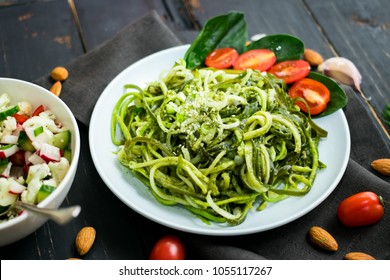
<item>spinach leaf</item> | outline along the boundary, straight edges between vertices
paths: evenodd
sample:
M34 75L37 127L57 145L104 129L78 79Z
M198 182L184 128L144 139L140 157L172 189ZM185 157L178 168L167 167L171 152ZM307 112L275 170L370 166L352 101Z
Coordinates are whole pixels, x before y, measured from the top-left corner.
M240 53L244 51L246 41L248 36L246 26L246 22L243 14L238 12L232 12L228 14L215 17L207 21L206 23L185 54L184 59L186 61L188 69L193 69L204 65L204 61L207 55L215 49L225 47L235 48Z
M321 117L332 114L334 112L346 106L348 102L348 98L345 92L339 85L339 84L330 78L326 76L316 72L310 72L308 76L307 77L320 82L326 86L329 90L331 95L330 100L325 111L315 116L311 116L314 118Z
M247 46L247 50L260 49L268 49L272 50L275 54L278 62L286 60L291 60L300 59L303 54L304 50L304 45L302 41L296 37L290 35L284 34L277 34L273 35L269 35L262 38L258 40L253 42Z

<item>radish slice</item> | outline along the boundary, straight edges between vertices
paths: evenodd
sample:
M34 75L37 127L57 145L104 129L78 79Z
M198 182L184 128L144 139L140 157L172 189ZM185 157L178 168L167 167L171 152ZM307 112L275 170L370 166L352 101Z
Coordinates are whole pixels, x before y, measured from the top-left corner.
M36 153L31 154L28 158L28 163L26 164L30 163L34 165L39 164L46 163L46 161L40 156Z
M19 149L17 145L11 145L7 146L3 149L0 150L0 158L5 159L3 158L7 158L9 157L18 151Z
M52 145L46 143L42 143L41 146L41 148L39 152L39 156L43 158L44 160L49 161L60 161L61 157L61 152L59 148Z
M51 140L53 136L53 134L52 132L48 130L44 130L42 133L37 136L32 140L32 144L36 150L40 150L43 143L49 143Z
M19 135L20 131L23 130L23 126L21 124L17 123L17 127L16 128L12 133L12 135L20 136Z
M27 187L21 184L14 180L10 180L10 185L9 190L8 192L12 194L21 194L25 189L26 191Z
M35 139L34 130L36 128L32 127L23 127L24 130L29 139L32 141Z

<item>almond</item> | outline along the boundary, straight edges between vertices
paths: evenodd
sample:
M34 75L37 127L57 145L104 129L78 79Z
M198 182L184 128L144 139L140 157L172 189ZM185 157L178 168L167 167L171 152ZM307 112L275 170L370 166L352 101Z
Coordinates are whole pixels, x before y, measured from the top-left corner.
M61 66L57 66L59 67L55 67L51 72L51 77L56 81L63 81L67 79L69 74L67 69Z
M373 169L382 174L386 176L390 176L390 159L388 158L381 158L383 159L379 159L372 161L371 165Z
M56 81L52 86L50 89L50 91L56 95L57 96L59 96L61 92L62 88L62 83L60 81Z
M303 54L304 58L309 64L313 66L317 66L323 62L324 60L322 56L317 52L311 49L305 49Z
M75 242L77 252L82 256L88 253L88 252L91 248L95 240L96 234L96 230L92 227L85 227L80 230L81 231L77 234Z
M375 258L370 255L366 254L367 253L357 252L349 252L351 253L347 253L344 257L345 260L375 260Z
M309 238L314 244L323 249L329 251L333 251L333 252L338 250L338 244L331 234L324 229L320 227L316 226L314 226L310 228L309 233Z

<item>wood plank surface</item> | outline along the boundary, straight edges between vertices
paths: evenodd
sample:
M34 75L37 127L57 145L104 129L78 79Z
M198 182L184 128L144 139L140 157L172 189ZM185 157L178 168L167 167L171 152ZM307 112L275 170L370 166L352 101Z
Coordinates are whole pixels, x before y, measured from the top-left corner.
M287 0L268 1L264 0L180 0L126 0L97 0L93 1L83 0L74 1L80 21L80 31L67 1L62 0L42 1L0 1L0 76L24 79L31 81L47 73L55 66L67 63L116 35L120 30L152 9L156 10L164 20L184 43L190 43L207 20L214 16L235 10L245 13L250 36L261 33L269 34L286 33L297 36L304 42L306 47L318 50L325 57L340 55L351 59L361 71L363 76L363 91L372 98L372 105L379 113L383 104L390 101L390 83L386 76L390 58L389 52L390 32L389 13L390 1L373 0L369 2L347 0L343 1ZM84 206L80 216L71 223L61 227L50 221L25 239L0 249L0 259L64 259L77 256L74 247L74 239L81 227L91 225L97 229L97 238L94 246L84 259L146 259L155 241L164 234L174 233L175 231L146 219L133 211L125 205L105 186L92 163L88 141L88 128L80 124L82 144L80 159L75 182L63 205L79 204ZM367 48L373 53L372 58L364 54Z
M304 42L306 47L318 50L325 56L333 55L333 52L327 41L327 38L320 32L320 28L312 17L304 4L301 0L286 0L270 1L262 0L256 1L252 0L243 2L239 0L216 0L214 1L201 0L197 1L189 1L192 8L193 15L202 27L208 19L215 16L233 11L244 12L246 20L249 38L256 34L290 34L298 37Z
M23 4L6 6L1 6L0 11L0 76L16 78L32 81L48 72L54 67L58 65L64 64L77 57L83 53L82 48L73 19L72 14L70 13L67 1L51 1L37 2Z
M361 86L362 90L368 98L371 98L370 102L384 123L382 113L384 105L390 103L390 80L387 78L390 64L390 1L385 1L373 0L368 2L362 1L347 0L341 1L325 1L305 0L311 12L320 25L323 26L323 31L330 43L333 47L337 55L350 59L358 68L363 78ZM386 126L386 130L390 131L390 127Z

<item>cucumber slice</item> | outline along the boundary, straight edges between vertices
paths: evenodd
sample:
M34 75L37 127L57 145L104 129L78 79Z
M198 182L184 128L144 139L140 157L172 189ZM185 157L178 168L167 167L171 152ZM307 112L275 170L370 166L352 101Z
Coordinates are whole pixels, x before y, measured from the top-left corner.
M7 158L3 158L5 159L1 159L0 162L0 174L4 174L2 173L7 169L9 161L9 159Z
M64 152L63 157L65 157L68 161L70 163L72 158L71 151L70 149L65 149Z
M26 133L24 131L20 131L18 140L18 144L21 149L25 151L33 152L35 151L35 147L33 146L31 141L28 137Z
M69 145L71 137L70 131L68 130L66 131L65 131L55 134L54 135L51 140L50 143L52 145L57 147L62 150L65 150Z
M34 129L34 136L36 137L44 132L44 130L42 126L40 126Z
M40 203L42 201L52 193L56 188L53 186L42 184L42 185L39 190L37 194L37 203Z
M20 111L20 109L18 105L12 105L14 106L9 106L5 108L0 111L0 121L4 120L9 116L11 116Z

